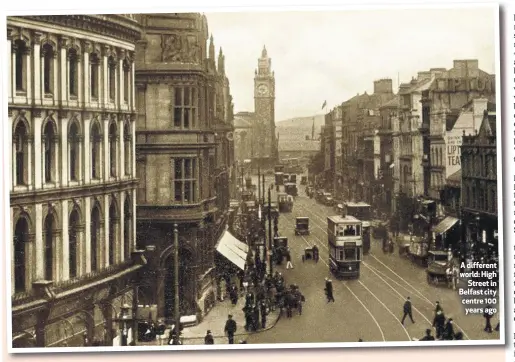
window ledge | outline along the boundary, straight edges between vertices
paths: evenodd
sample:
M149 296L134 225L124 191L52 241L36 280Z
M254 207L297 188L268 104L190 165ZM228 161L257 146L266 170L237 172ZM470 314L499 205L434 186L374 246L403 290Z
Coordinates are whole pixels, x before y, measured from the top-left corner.
M57 183L55 182L44 182L43 185L43 189L52 189L57 188Z
M79 100L78 99L78 96L74 95L70 95L70 100L75 101Z
M27 92L23 90L16 90L16 96L26 96L27 94Z
M69 182L69 186L78 186L80 185L80 181L78 180L70 180Z
M13 189L14 192L25 192L29 191L29 186L27 185L15 185Z
M49 99L53 99L54 97L55 96L51 93L45 93L44 98Z

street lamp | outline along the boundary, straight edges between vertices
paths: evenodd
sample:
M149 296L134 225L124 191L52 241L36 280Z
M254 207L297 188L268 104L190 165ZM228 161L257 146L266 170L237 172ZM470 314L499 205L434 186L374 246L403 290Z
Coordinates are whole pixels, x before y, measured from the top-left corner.
M174 313L175 325L173 339L173 344L178 344L179 337L180 331L180 320L179 297L179 244L178 235L179 233L177 224L174 224L174 270Z
M123 346L127 346L128 338L128 329L131 324L132 320L132 316L129 313L130 308L131 308L128 304L124 304L121 308L121 310L119 316L117 320L119 324L119 327L121 339L120 345ZM133 337L134 339L134 335L135 331L133 331Z

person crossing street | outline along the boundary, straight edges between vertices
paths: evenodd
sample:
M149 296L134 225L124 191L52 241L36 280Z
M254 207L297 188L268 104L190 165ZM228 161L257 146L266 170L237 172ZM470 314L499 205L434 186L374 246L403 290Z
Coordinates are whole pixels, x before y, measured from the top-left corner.
M409 317L413 324L414 323L415 323L412 316L412 306L411 302L410 297L407 297L403 307L403 311L404 313L401 322L402 325L404 325L404 321L407 316L409 316Z
M333 291L332 280L325 278L325 292L327 299L327 303L331 302L335 302L334 296L333 295Z

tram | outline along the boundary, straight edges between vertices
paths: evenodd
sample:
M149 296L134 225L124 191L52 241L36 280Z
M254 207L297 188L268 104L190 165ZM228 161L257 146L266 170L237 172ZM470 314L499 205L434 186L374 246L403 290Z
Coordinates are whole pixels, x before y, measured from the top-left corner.
M343 215L348 215L353 216L362 221L362 230L363 250L363 254L368 254L371 246L371 206L363 202L343 202Z
M356 218L348 215L345 216L339 215L327 217L328 227L327 231L328 237L329 263L330 271L338 278L359 278L360 272L360 265L362 258L363 247L362 232L362 222Z

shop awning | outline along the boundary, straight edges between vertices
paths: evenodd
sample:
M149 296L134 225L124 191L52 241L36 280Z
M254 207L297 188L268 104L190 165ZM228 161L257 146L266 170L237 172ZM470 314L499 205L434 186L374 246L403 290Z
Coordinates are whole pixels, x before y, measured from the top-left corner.
M456 224L459 220L456 218L449 216L448 215L445 219L440 222L437 226L433 228L433 232L436 234L441 234L447 231Z
M248 245L242 242L235 237L227 230L225 230L216 247L216 250L235 265L242 270L244 270L246 262L249 249Z

